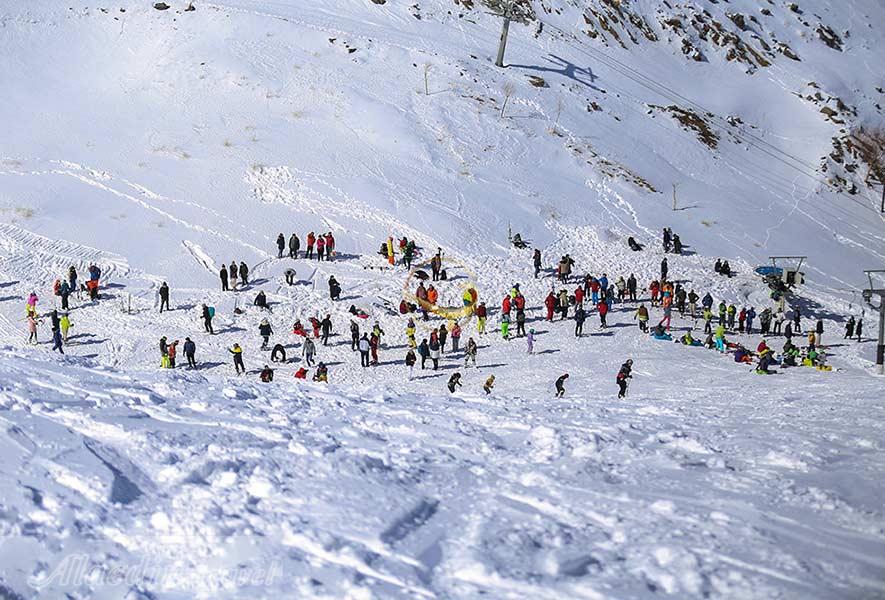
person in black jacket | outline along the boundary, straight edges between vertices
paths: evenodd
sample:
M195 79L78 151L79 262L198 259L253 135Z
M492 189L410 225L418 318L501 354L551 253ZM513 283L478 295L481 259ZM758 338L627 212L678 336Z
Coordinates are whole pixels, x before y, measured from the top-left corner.
M565 373L558 378L555 383L556 395L554 396L558 398L564 396L565 392L564 386L564 382L569 378L569 374Z
M423 339L421 343L418 347L418 353L421 358L421 370L425 369L426 362L430 356L430 352L428 343L427 339Z
M273 347L271 354L271 362L277 362L286 363L286 352L285 348L282 344L278 343Z
M239 270L239 275L242 281L243 286L248 286L248 277L249 269L245 262L240 261Z
M228 271L226 265L222 265L219 274L220 275L222 291L229 291L228 276Z
M183 348L187 361L189 368L193 369L197 368L195 360L195 355L196 347L194 342L188 337L186 337L185 342Z
M210 334L215 334L212 325L212 312L206 304L202 304L202 317L204 321L204 328L206 332Z
M330 295L330 299L335 301L339 300L341 291L341 287L337 280L331 275L328 282Z
M286 247L286 241L284 235L280 232L277 239L278 253L278 258L283 259L284 251Z
M322 343L324 346L328 345L328 341L331 334L332 326L332 322L328 313L321 322Z
M616 380L619 387L619 391L618 398L625 398L627 393L628 380L632 378L631 372L633 363L632 359L628 359L625 363L623 363L617 375Z
M269 341L269 337L273 334L273 330L270 324L267 319L263 319L259 326L259 331L260 335L263 339L263 342L261 348L266 349Z
M160 306L159 312L162 313L165 305L166 311L170 310L169 305L169 288L165 280L159 288Z
M289 257L297 260L297 255L300 248L300 241L298 236L293 232L289 239Z
M461 377L461 373L457 372L450 377L447 386L450 392L450 393L454 393L457 387L463 387L460 381Z
M263 310L269 310L265 293L263 291L259 291L254 300L253 304Z

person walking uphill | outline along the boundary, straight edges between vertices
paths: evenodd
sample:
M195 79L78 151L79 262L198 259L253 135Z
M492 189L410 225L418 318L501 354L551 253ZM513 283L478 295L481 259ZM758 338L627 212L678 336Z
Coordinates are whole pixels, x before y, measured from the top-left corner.
M212 326L212 320L214 316L215 312L214 308L210 307L203 303L202 308L202 316L204 323L204 330L210 334L215 334Z
M270 324L267 319L262 319L262 320L259 326L259 333L263 340L261 348L262 350L267 349L269 341L269 337L273 334L273 330Z
M242 349L239 345L235 343L232 348L227 349L233 356L233 360L237 376L246 372L243 360Z
M64 354L62 340L62 336L61 331L59 327L52 328L52 336L53 344L52 351L58 350L62 354Z

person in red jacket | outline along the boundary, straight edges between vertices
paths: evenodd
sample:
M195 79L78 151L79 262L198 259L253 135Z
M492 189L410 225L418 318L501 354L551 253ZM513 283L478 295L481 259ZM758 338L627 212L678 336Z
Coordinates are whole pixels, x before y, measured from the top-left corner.
M579 286L574 291L576 305L582 305L584 297L584 291L583 287Z
M511 300L509 295L505 295L505 296L502 302L502 314L509 315L511 308Z
M313 251L314 245L316 241L316 236L312 230L308 235L306 240L307 244L307 248L306 259L313 259Z
M325 242L326 260L332 260L334 255L335 245L335 240L331 232L328 232L325 236Z
M651 284L649 288L651 295L651 306L657 306L658 302L658 299L660 291L660 285L658 281L654 280Z
M551 291L545 299L544 303L547 311L546 320L552 322L553 320L553 315L556 307L557 301L555 296L552 291Z
M608 310L608 305L605 300L601 300L597 305L597 308L599 313L601 325L602 329L607 327L606 321L606 317Z
M486 303L482 302L476 307L475 312L477 319L477 329L479 334L484 334L487 316L487 309L485 304Z
M519 311L525 311L525 297L520 293L518 293L513 301L518 312Z

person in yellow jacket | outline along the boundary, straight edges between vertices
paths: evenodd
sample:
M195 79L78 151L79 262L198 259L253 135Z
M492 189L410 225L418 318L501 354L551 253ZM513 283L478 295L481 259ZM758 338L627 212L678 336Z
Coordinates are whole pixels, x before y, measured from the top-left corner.
M66 343L68 340L68 334L71 324L68 313L62 313L59 320L59 324L63 340Z
M233 355L233 359L235 368L237 374L245 373L246 371L243 360L242 353L242 349L239 345L235 343L232 348L227 350Z
M726 353L725 340L725 336L726 328L724 324L720 324L716 329L714 335L715 339L716 349L721 353Z
M417 344L415 339L416 327L414 320L410 318L407 324L406 329L406 333L409 347L413 349L417 348Z

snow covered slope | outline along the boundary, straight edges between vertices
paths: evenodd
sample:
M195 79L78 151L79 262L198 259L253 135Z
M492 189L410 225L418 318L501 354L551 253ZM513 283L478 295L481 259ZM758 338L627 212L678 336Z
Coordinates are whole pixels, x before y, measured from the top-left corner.
M34 0L0 5L0 125L0 457L0 596L101 598L274 597L613 597L841 598L885 595L882 382L871 375L873 317L865 313L866 342L836 343L848 313L861 316L862 269L883 266L885 223L847 134L882 121L884 5L874 0L659 3L648 0L539 0L511 31L506 70L492 66L500 28L494 1L448 0L224 0L156 10L149 1L119 0L111 6ZM739 305L768 306L767 290L751 270L773 254L806 254L808 283L791 302L825 323L834 373L797 369L766 379L710 351L651 341L634 329L631 309L617 306L608 328L576 341L570 323L543 323L541 305L552 279L532 280L530 252L508 248L508 227L543 250L546 268L568 251L578 272L655 278L662 255L657 233L666 225L678 232L690 251L670 258L670 272L693 289ZM395 312L408 273L374 254L388 235L413 237L428 253L438 246L461 265L441 294L456 305L463 277L472 277L490 307L520 281L538 334L536 355L526 356L523 341L481 337L478 369L462 369L460 357L444 357L441 372L406 381L404 319ZM101 303L74 301L74 336L63 358L25 344L24 297L34 289L49 310L53 280L93 262L102 266L107 284ZM330 365L330 386L293 381L301 350L288 332L294 319L330 314L337 333L317 357ZM258 288L269 294L276 336L295 357L269 385L257 385L255 371L268 360L256 336L261 314L249 305ZM349 304L363 307L388 333L380 365L365 372L348 348ZM332 263L276 260L275 236L334 231L340 256ZM200 371L158 371L157 339L196 339ZM233 259L252 265L252 287L236 294L219 291L217 268ZM628 401L614 401L614 372L629 355L638 368ZM226 347L243 345L249 376L233 378ZM199 306L205 302L217 308L216 336L202 335ZM164 280L172 287L173 312L157 314L157 287ZM726 280L711 272L715 257L729 258L738 275ZM330 303L324 284L331 274L343 282L343 302ZM443 383L458 368L464 373L464 390L450 396ZM552 380L570 372L567 398L552 400ZM624 240L632 234L649 249L629 253ZM499 379L491 397L480 389L490 373ZM299 284L285 286L283 270L295 266Z

